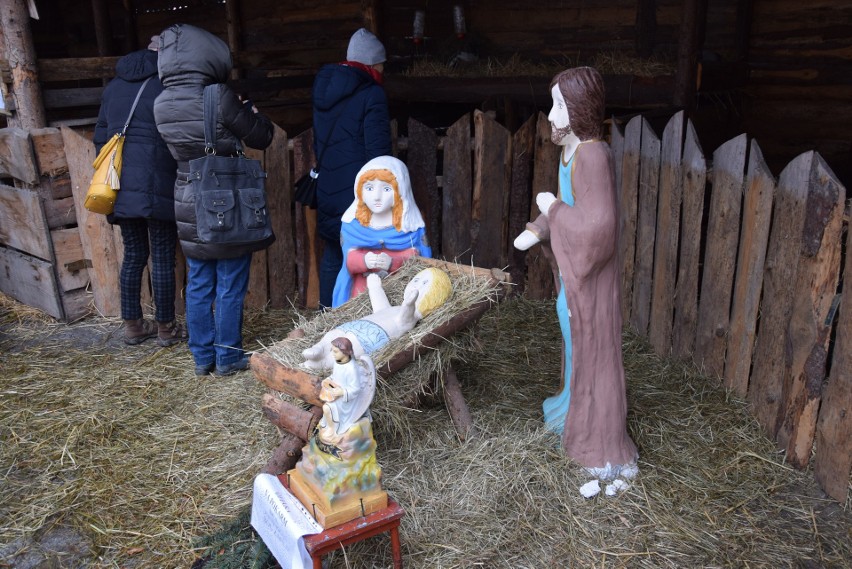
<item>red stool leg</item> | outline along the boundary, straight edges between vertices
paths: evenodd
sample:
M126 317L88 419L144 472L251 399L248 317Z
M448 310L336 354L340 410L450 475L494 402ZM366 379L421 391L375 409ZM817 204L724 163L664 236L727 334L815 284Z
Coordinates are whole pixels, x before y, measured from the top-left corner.
M394 566L395 569L403 569L401 547L398 529L398 526L394 526L390 531L391 542L392 546L392 554Z
M313 565L313 569L322 569L322 556L318 554L312 554Z

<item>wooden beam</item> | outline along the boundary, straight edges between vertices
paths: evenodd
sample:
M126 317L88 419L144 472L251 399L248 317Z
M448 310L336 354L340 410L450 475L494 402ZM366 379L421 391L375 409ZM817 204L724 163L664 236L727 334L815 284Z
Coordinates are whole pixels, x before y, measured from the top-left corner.
M694 106L695 94L698 88L698 56L700 45L701 30L706 16L706 0L684 0L678 46L678 54L673 103L678 108L690 109Z

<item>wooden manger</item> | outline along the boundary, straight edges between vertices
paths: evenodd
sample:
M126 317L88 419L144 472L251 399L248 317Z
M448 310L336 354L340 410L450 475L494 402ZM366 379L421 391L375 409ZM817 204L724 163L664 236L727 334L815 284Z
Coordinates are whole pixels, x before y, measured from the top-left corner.
M486 269L438 260L415 257L382 283L392 305L400 304L405 286L413 275L424 268L433 266L446 270L453 284L453 295L447 303L425 318L412 330L373 354L378 384L373 409L386 409L394 404L410 408L416 407L422 395L441 391L455 430L461 439L476 436L476 430L451 361L463 351L473 349L473 343L453 336L470 328L489 308L507 295L511 285L509 274L497 269ZM356 319L371 312L368 295L362 294L339 308L319 313L311 320L303 322L283 340L251 356L251 368L257 379L272 390L264 395L262 405L265 416L282 431L282 440L263 471L277 475L294 467L301 454L301 449L313 432L321 416L320 385L326 374L303 368L301 352L338 324Z

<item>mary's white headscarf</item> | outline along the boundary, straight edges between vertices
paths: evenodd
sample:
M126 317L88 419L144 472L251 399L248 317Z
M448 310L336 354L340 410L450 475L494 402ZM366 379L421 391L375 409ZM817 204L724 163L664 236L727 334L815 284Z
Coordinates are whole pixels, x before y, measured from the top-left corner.
M406 165L398 159L392 156L379 156L366 163L357 174L353 185L354 201L344 213L342 217L342 223L348 223L355 219L356 210L358 206L357 189L358 182L365 173L371 170L387 170L395 177L403 208L402 213L401 232L410 232L425 226L420 210L414 200L408 171Z

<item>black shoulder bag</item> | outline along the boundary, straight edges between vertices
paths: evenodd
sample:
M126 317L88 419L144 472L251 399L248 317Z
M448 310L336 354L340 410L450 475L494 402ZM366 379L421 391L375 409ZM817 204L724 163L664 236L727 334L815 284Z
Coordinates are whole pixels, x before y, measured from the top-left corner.
M259 161L247 158L238 138L236 144L237 156L221 156L216 154L216 127L219 102L219 86L215 84L204 88L204 114L205 156L189 161L190 174L189 178L195 194L195 205L198 240L204 243L236 245L246 245L257 244L260 250L275 241L268 212L265 193L265 179L268 175L263 170Z

